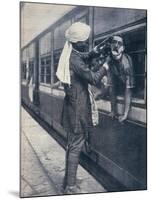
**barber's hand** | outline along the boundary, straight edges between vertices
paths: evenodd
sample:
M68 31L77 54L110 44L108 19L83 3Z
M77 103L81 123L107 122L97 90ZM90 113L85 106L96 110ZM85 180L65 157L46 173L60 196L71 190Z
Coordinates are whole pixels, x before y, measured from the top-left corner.
M99 53L99 50L98 45L94 47L93 50L95 53Z
M104 45L100 45L100 44L96 46L93 48L93 51L96 53L101 53L104 47Z
M121 123L123 123L127 118L127 116L123 115L122 115L118 117L118 121Z

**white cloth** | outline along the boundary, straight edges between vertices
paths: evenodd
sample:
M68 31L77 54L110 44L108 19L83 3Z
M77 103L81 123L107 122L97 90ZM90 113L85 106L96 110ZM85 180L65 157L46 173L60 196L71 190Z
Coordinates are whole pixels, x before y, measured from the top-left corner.
M91 107L91 114L93 126L95 126L99 124L99 117L98 108L95 100L94 95L91 88L91 84L90 86L89 84L88 89L90 99Z
M79 41L86 41L88 39L90 32L90 26L89 26L85 24L80 22L77 22L73 24L66 30L65 36L67 40L65 44L60 57L56 74L57 78L63 83L71 84L70 75L69 65L69 61L72 50L72 46L71 42L75 43Z
M70 57L72 49L72 44L70 42L66 41L66 42L63 49L60 57L58 66L56 74L57 78L63 83L66 83L70 85L71 82L70 77L69 62Z

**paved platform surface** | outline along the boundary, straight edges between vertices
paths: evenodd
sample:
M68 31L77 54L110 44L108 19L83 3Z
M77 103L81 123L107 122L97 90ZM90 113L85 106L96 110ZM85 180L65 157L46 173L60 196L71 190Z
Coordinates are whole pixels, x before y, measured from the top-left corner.
M58 195L62 195L62 185L65 169L65 151L46 131L28 114L24 108L21 109L21 197L37 196ZM89 193L104 192L106 191L103 186L94 179L84 168L79 165L77 175L78 180L78 184L80 188L81 193Z

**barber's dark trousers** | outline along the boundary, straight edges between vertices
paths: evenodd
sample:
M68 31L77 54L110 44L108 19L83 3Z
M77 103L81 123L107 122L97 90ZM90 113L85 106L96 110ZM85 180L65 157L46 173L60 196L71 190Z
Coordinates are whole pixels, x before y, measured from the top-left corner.
M85 141L85 137L84 134L80 133L81 134L68 133L67 149L66 154L66 166L64 182L64 189L67 186L75 186L76 184L76 180L77 168L78 168L80 152L81 152L83 145Z

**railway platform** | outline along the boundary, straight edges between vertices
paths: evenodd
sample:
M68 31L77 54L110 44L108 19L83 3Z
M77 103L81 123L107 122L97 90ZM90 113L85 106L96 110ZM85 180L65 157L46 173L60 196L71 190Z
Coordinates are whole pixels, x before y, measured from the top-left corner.
M34 120L26 110L22 106L21 111L21 193L21 197L39 196L58 195L63 195L62 189L62 185L65 169L65 150L48 134L46 130L41 127L38 122ZM91 193L106 192L106 189L91 175L79 164L77 175L77 183L80 189L80 193Z

